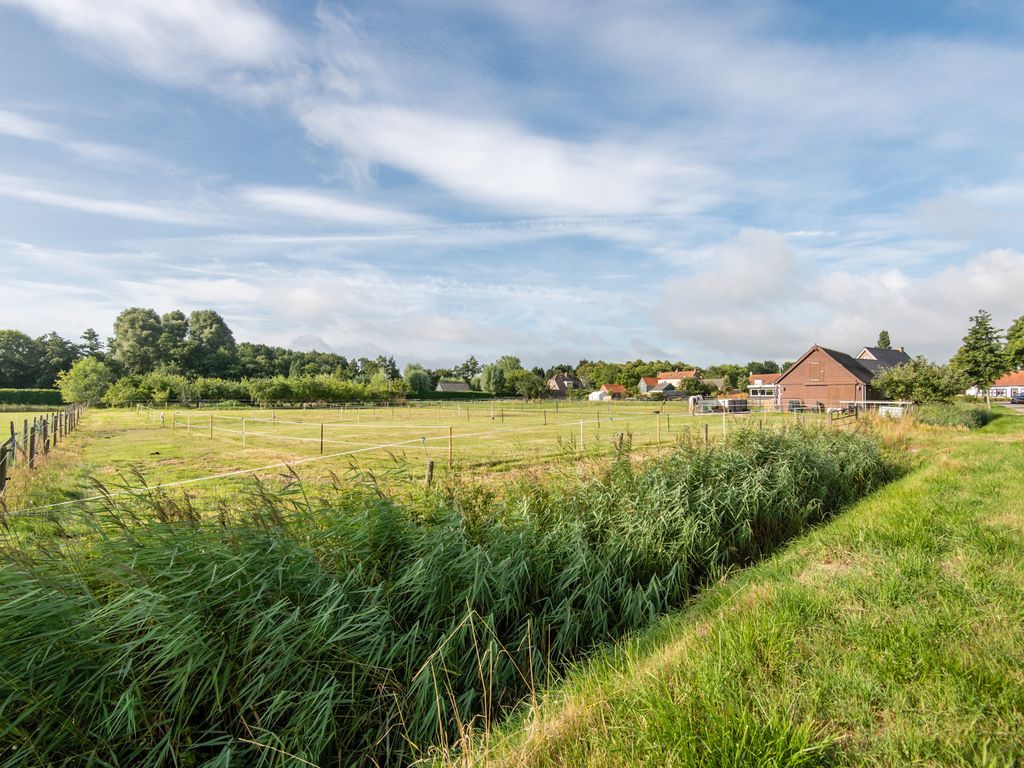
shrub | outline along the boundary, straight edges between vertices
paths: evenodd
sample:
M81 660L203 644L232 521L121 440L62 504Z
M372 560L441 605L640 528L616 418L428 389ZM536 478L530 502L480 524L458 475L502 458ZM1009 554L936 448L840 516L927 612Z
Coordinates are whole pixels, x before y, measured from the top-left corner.
M63 401L60 391L52 389L24 389L0 388L0 404L23 405L62 405Z
M495 716L517 703L530 685L599 643L643 626L737 564L748 562L890 479L897 470L875 442L854 433L794 430L781 433L740 432L722 448L685 448L637 470L625 456L596 479L520 483L499 499L486 488L433 495L400 504L369 490L349 489L303 503L266 494L231 518L165 514L142 527L127 524L139 510L123 509L118 530L76 545L73 558L53 546L0 552L0 737L6 765L68 764L84 754L104 765L279 765L284 754L317 765L405 763L477 716Z
M916 418L920 423L941 426L964 427L970 429L980 428L991 422L996 416L990 409L981 406L962 404L933 403L921 406L916 413Z

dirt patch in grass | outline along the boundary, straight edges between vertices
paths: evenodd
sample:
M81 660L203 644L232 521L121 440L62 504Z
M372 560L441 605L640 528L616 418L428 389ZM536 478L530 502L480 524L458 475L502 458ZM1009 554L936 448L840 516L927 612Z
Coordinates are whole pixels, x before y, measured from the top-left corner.
M1024 512L1018 511L1009 511L996 514L984 516L982 522L992 527L1020 531L1024 531Z

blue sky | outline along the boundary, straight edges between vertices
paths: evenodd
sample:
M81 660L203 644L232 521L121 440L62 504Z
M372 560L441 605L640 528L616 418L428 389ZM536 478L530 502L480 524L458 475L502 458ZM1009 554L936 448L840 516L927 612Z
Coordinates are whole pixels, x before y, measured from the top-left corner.
M972 313L986 307L1003 327L1024 311L1024 131L1024 11L1019 3L848 2L644 3L463 0L346 3L239 0L0 0L0 326L76 335L88 325L108 334L117 311L130 305L222 311L240 340L331 349L349 355L386 353L432 365L517 353L529 364L661 356L698 363L795 358L813 342L855 352L884 328L909 351L944 360L954 351Z

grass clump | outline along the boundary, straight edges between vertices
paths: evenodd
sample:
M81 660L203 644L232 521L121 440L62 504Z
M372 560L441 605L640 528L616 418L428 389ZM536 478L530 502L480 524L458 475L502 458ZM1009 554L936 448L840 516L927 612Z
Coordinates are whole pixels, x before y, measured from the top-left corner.
M220 520L164 514L139 526L136 511L122 506L89 540L5 548L0 557L0 766L90 762L106 765L303 765L401 764L456 742L464 733L516 705L532 688L597 644L644 626L732 567L751 561L894 477L901 469L874 440L859 434L793 429L783 432L742 431L718 448L685 448L636 468L624 455L597 479L515 485L503 495L469 491L398 504L373 491L346 489L328 498L288 499L261 493Z
M959 403L930 403L921 405L914 416L919 423L936 426L963 427L969 429L977 429L985 426L998 416L992 410L982 406Z

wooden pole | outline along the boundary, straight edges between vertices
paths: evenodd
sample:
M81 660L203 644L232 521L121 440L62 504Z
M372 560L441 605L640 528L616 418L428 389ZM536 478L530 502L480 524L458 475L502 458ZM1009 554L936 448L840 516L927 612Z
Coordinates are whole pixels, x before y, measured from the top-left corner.
M427 466L425 478L425 487L430 488L432 484L434 469L435 462L433 460L429 460Z
M213 415L211 412L209 419L209 436L212 440L213 436L213 432L214 428L213 423Z
M658 445L662 444L661 443L661 415L660 413L657 414L656 431L656 440Z
M6 441L0 449L0 493L1 495L7 483L8 471L8 457L10 453L12 453L10 441Z
M580 450L582 451L584 448L584 420L580 418Z
M324 447L324 425L322 422L320 425L320 434L319 451L322 456Z
M449 425L448 434L448 469L450 473L453 466L453 427Z
M703 426L704 426L704 439L705 445L709 445L709 431L708 424L706 421Z
M29 433L27 441L28 445L28 466L31 470L35 466L36 444L36 424L34 420Z

